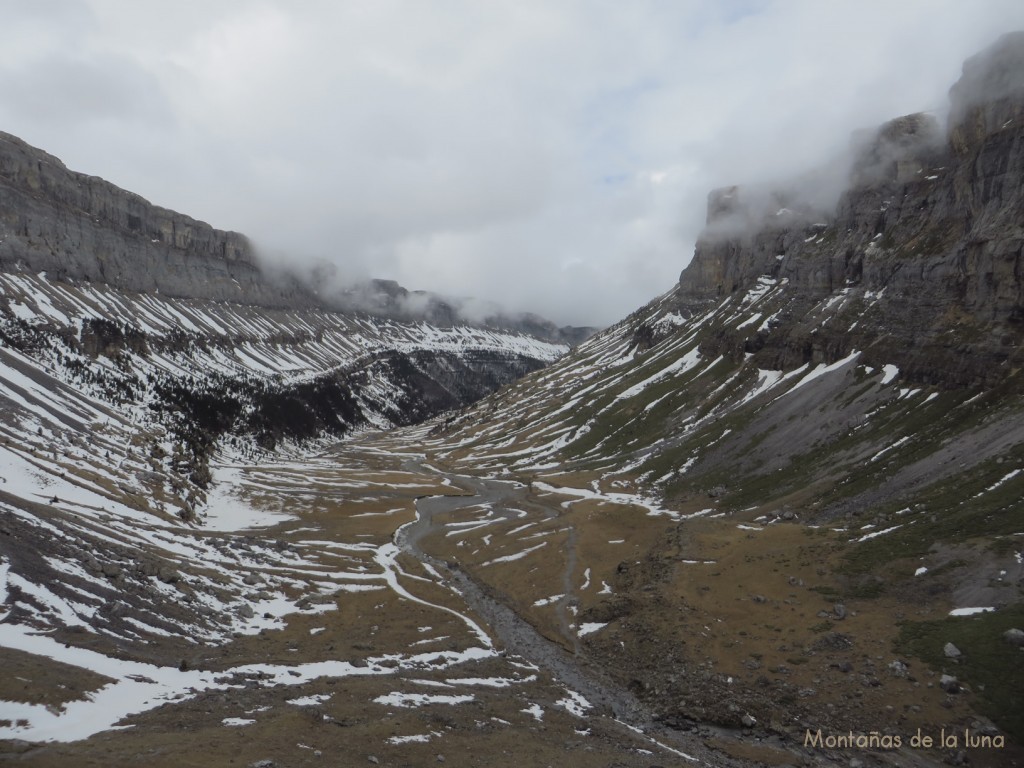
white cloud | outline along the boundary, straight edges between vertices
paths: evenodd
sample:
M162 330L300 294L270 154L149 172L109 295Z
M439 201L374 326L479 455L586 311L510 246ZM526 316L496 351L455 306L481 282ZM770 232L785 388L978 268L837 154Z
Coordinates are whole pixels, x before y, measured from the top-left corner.
M493 300L569 323L609 323L670 287L690 257L710 187L791 176L846 146L851 131L911 111L943 108L964 59L1008 30L1024 27L1024 7L1017 0L864 2L579 2L440 0L435 2L219 1L54 0L40 3L0 2L0 127L59 156L73 169L102 176L165 206L250 235L270 253L295 261L329 258L345 273L395 279L408 287Z

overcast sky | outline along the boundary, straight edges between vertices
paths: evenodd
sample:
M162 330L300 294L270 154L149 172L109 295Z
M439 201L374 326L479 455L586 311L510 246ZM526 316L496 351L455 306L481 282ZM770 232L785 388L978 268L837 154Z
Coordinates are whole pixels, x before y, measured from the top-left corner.
M671 287L690 258L711 187L789 176L823 161L847 145L850 131L917 110L943 111L963 60L1006 31L1024 28L1024 4L1018 0L835 0L579 0L301 0L0 0L0 127L61 158L70 168L105 178L156 203L251 237L265 255L291 264L329 260L346 276L393 278L407 287L499 301L510 309L536 311L560 323L608 325Z

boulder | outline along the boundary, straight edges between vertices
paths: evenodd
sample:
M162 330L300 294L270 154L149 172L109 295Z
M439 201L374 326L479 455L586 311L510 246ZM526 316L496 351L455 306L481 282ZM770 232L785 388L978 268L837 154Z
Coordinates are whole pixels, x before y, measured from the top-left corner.
M1024 647L1024 630L1017 628L1012 628L1003 633L1003 637L1006 642L1017 647Z
M905 678L908 672L908 668L906 664L898 660L895 660L889 664L889 670L894 677Z
M180 579L180 575L177 571L165 566L163 566L158 569L157 576L158 580L167 584L172 584L178 582Z

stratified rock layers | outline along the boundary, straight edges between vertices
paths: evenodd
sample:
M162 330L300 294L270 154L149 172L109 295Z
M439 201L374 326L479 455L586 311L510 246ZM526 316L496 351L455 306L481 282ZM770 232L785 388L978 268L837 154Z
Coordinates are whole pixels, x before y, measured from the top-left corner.
M60 160L6 133L0 132L0 271L46 272L52 279L92 281L139 293L158 291L176 297L228 301L269 306L301 306L316 302L313 297L293 284L278 285L266 279L254 260L252 245L243 235L215 229L206 223L157 206L102 179L70 171Z
M767 367L792 367L807 362L831 362L859 348L868 364L876 357L897 363L910 379L957 386L988 378L1001 366L1017 362L1022 319L1022 254L1024 238L1024 33L1013 33L965 63L963 77L952 89L950 119L945 133L929 115L910 115L887 123L861 145L848 188L831 212L793 211L780 205L766 208L762 198L754 209L741 188L720 189L709 196L708 225L690 265L682 272L678 293L681 305L693 309L753 288L760 279L787 281L791 303L772 320L772 331L721 334L704 345L708 354L760 353ZM872 308L854 325L806 323L803 314L832 293L842 291Z

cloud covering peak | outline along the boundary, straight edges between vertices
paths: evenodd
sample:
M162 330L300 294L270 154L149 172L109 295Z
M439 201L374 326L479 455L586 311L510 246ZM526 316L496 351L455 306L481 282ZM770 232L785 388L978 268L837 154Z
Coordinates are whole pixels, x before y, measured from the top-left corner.
M376 277L445 295L473 296L570 324L609 324L671 286L691 255L710 188L790 177L834 157L849 145L850 132L911 111L943 112L963 61L1009 29L1024 28L1024 6L1015 1L788 2L477 2L470 0L343 2L316 0L130 2L126 0L50 0L33 4L4 0L0 42L0 127L60 157L73 169L102 176L156 203L249 235L268 258L291 265L327 261L352 280Z

